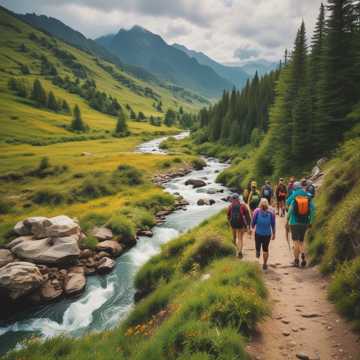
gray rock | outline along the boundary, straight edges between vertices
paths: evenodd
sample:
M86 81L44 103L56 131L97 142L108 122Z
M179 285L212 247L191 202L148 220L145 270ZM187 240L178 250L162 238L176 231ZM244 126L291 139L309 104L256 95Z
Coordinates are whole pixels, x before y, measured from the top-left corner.
M36 239L38 239L45 238L47 235L46 228L50 226L51 224L50 220L48 218L44 217L31 217L26 219L25 219L23 223L25 227L27 227L32 235L34 235Z
M80 294L84 289L86 285L86 279L84 273L76 272L69 272L66 279L65 284L64 290L67 295L71 295L72 296Z
M49 220L51 224L50 226L46 227L45 232L47 237L65 237L75 235L80 235L80 226L72 219L67 216L63 215L61 215L49 219Z
M63 291L63 290L58 282L54 284L52 280L48 280L41 286L40 291L41 298L45 301L50 301L55 299L62 295Z
M116 241L110 240L106 240L108 241L104 241L97 244L96 249L98 251L104 251L115 257L120 255L123 251L123 249L121 245Z
M57 264L68 264L73 262L79 258L80 252L78 245L78 235L71 235L73 236L62 237L53 239L47 238L39 240L32 240L24 239L14 244L12 242L10 249L17 257L37 263L42 264L56 265Z
M91 235L95 237L100 241L110 240L113 238L113 234L111 230L105 227L96 227L92 229L91 234Z
M206 186L206 182L202 180L198 179L190 179L185 182L185 185L192 185L194 189L195 188L198 188Z
M43 277L36 265L26 262L17 261L8 264L0 268L0 287L11 299L15 300L25 295L26 295L39 288L43 282Z
M111 272L115 266L115 261L107 257L103 257L99 262L99 264L97 268L97 272L100 274L105 274Z
M14 228L14 232L18 235L22 236L31 235L31 229L29 227L25 225L23 221L17 222Z
M303 360L310 360L310 357L306 354L302 352L298 353L297 352L296 356L298 359Z
M5 249L0 249L0 268L8 264L9 263L13 262L15 259L15 258L9 250Z

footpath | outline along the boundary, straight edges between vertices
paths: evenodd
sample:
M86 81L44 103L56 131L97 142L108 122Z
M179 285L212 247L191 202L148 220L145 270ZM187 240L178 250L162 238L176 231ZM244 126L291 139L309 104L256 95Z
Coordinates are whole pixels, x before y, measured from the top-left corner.
M316 267L294 268L291 264L293 258L289 251L285 233L285 219L277 216L277 232L276 239L270 245L269 268L264 273L265 282L268 289L272 312L270 316L260 323L256 332L247 349L253 360L311 359L332 360L332 359L345 360L349 359L360 360L360 334L352 331L350 324L337 313L335 308L327 299L327 292L328 280L321 275ZM251 239L245 236L244 241L244 261L258 261L255 256L254 234Z

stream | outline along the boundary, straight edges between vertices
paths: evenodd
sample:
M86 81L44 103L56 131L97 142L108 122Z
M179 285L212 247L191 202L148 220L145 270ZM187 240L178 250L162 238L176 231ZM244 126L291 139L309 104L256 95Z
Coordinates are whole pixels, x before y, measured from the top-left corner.
M21 341L31 336L49 337L64 334L77 337L93 331L100 331L113 328L123 319L127 316L134 304L133 298L135 293L134 282L134 277L138 269L152 257L160 251L161 245L171 240L180 234L196 226L206 219L217 213L227 205L220 199L228 194L228 189L214 182L218 173L228 166L219 162L215 159L207 159L208 166L199 171L193 171L184 177L174 179L164 185L164 190L170 193L178 193L186 199L189 203L185 210L179 210L169 215L164 223L153 228L153 238L140 237L136 246L119 258L114 271L105 276L88 276L86 289L80 297L71 299L64 298L59 301L28 309L17 314L10 324L0 326L0 355L18 346ZM165 154L158 146L166 137L144 143L137 147L135 152ZM184 185L185 181L191 178L206 180L207 186L199 189ZM201 198L210 198L216 201L215 205L209 206L198 206L197 201ZM178 139L186 137L189 133L182 133L174 137ZM219 190L224 192L215 192Z

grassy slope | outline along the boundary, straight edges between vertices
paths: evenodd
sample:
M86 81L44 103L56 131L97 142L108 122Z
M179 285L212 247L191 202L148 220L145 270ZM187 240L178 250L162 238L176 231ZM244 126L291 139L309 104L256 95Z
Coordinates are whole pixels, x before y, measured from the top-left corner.
M152 185L150 179L156 172L165 171L164 161L175 159L169 156L133 154L136 145L152 137L176 132L180 129L152 126L146 122L135 122L129 121L130 137L120 139L110 136L116 124L116 118L94 110L80 97L52 84L46 77L40 75L40 62L35 58L44 55L56 66L59 75L73 77L71 70L65 66L46 48L29 39L29 34L33 33L50 41L54 39L22 22L0 8L0 75L0 175L11 173L19 174L19 180L0 180L0 244L7 240L3 237L16 221L26 216L37 215L51 216L61 213L79 217L90 212L100 213L108 217L119 210L124 204L133 202L135 198L159 197L163 190ZM71 116L57 113L35 107L30 101L17 97L8 90L7 83L12 76L25 79L30 88L33 80L38 77L47 91L52 90L56 97L67 100L70 106L79 104L84 121L90 125L91 131L90 135L102 135L104 139L88 140L87 135L80 141L66 142L80 137L63 127L71 122ZM144 177L143 184L136 186L123 185L110 196L99 196L95 199L85 199L81 202L63 202L55 206L45 203L36 205L33 200L34 195L45 190L71 199L73 191L83 185L86 179L99 182L96 177L100 172L101 179L110 177L113 171L120 165L129 165L140 170ZM90 77L96 81L98 90L104 91L117 99L122 106L129 104L136 112L142 111L147 115L163 115L156 112L152 106L153 100L140 95L121 85L98 65L92 56L57 40L57 47L73 54L78 62L85 66ZM131 77L126 73L118 69L121 74L142 87L149 86L161 96L164 110L169 106L181 105L189 111L194 110L199 104L185 102L174 98L170 92ZM51 169L67 166L66 171L45 177L27 176L28 172L36 168L44 155L50 159ZM184 157L182 162L170 162L169 169L183 166L190 161L190 157ZM27 143L34 140L56 142L46 146L33 146ZM20 64L26 64L30 69L31 75L20 75ZM29 50L25 53L18 50L23 42ZM92 156L81 156L81 152L90 152ZM19 144L11 144L15 139Z
M126 321L116 329L98 334L90 335L78 340L62 337L52 339L42 343L32 340L27 343L28 347L23 350L9 354L5 359L33 359L42 360L60 357L64 359L112 359L115 353L117 359L207 359L248 359L244 347L245 340L252 332L256 324L268 311L266 304L266 292L257 265L244 262L239 263L233 256L234 250L231 243L231 237L225 223L225 214L221 213L193 230L170 242L164 246L160 255L156 256L145 265L138 275L136 284L141 285L143 279L150 279L152 286L152 293L138 303ZM209 278L203 278L205 273Z

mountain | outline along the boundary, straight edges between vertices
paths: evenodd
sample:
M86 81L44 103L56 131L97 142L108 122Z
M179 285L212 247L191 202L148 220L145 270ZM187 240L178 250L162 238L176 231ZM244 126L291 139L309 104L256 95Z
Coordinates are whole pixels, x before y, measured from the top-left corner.
M257 70L259 75L263 75L277 68L278 64L264 60L250 61L241 66L228 64L228 65L219 63L215 61L203 53L188 49L188 48L180 44L176 43L172 46L184 52L190 56L194 58L201 64L209 66L221 76L226 79L234 83L238 88L242 88L245 84L248 78L254 76Z
M173 44L173 48L174 47L184 52L189 56L197 60L200 64L205 65L210 67L222 77L233 83L236 87L240 89L244 86L246 82L250 75L240 67L232 66L226 66L219 63L215 61L203 53L191 50L182 45L178 44Z
M135 26L129 30L122 29L115 35L108 35L95 39L98 43L119 57L126 63L143 67L160 78L176 85L194 90L203 94L209 97L216 97L220 96L224 89L228 89L233 88L234 84L218 75L211 67L200 64L197 60L189 56L181 50L169 45L159 36L139 26Z
M143 80L158 82L158 80L155 76L144 69L128 64L124 64L119 57L113 54L95 41L87 38L81 33L73 29L59 20L55 18L44 15L38 15L34 13L29 14L17 14L17 17L31 25L40 29L51 35L52 35L64 41L69 44L74 46L93 55L104 59L118 65L139 78Z

